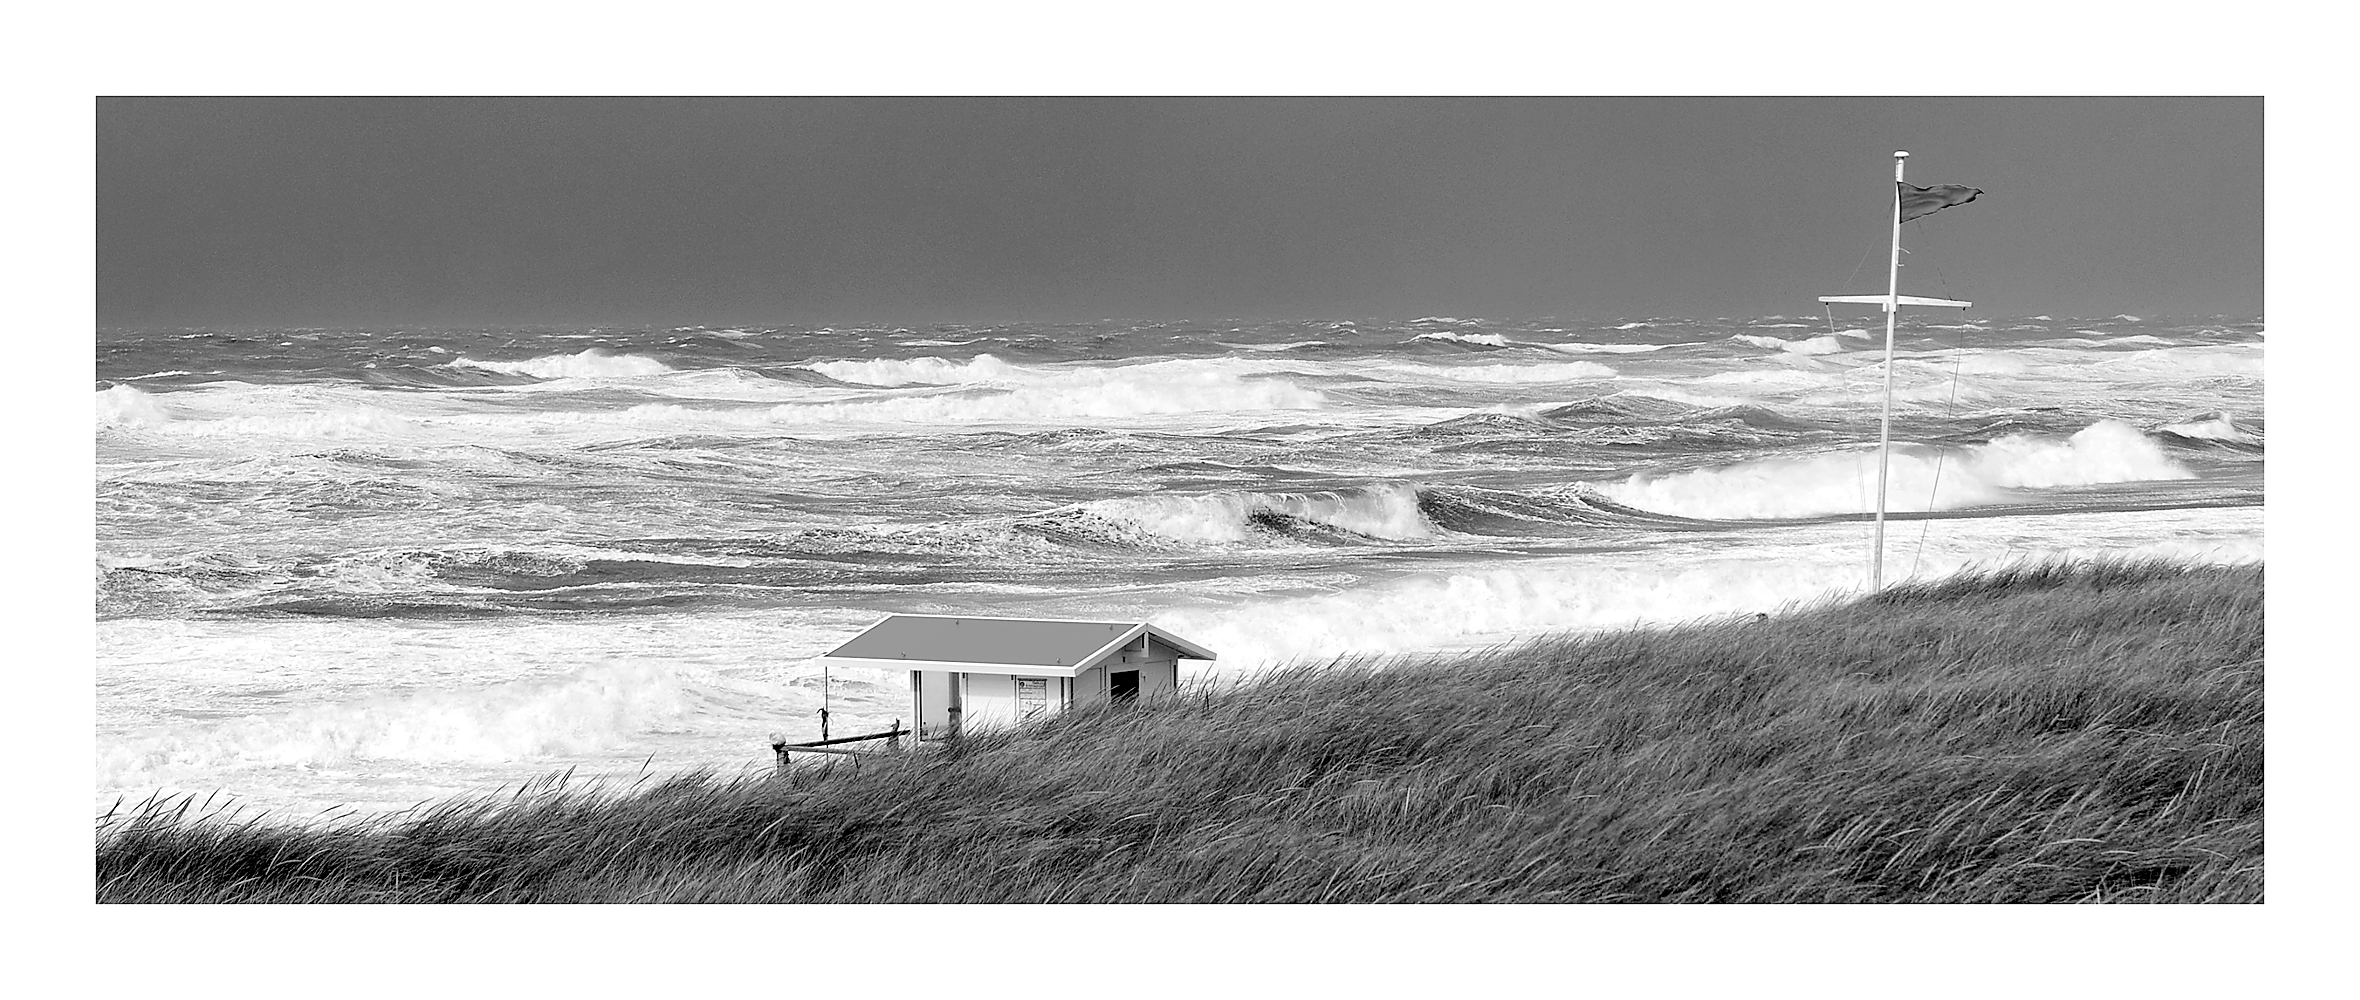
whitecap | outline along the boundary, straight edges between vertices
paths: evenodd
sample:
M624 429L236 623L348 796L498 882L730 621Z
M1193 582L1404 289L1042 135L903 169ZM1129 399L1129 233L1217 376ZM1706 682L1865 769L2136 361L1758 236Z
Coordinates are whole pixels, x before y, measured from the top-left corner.
M575 378L619 378L642 377L670 372L675 370L659 360L641 355L615 355L598 348L591 348L577 354L544 356L521 361L484 361L463 356L449 363L447 367L464 367L501 373L525 375L542 379Z

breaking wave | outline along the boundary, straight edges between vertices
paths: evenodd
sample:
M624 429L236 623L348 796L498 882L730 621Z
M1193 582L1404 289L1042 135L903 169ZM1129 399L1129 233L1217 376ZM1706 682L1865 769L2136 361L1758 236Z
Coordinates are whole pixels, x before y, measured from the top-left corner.
M156 396L125 384L118 384L97 392L95 405L97 422L100 427L161 424L172 419L172 414Z
M1494 347L1505 347L1511 344L1503 334L1463 334L1446 331L1436 331L1417 334L1411 340L1431 340L1462 343Z
M2164 425L2157 429L2158 433L2185 439L2219 442L2241 445L2261 445L2264 439L2261 433L2247 428L2227 414L2218 414L2202 419Z
M573 355L549 355L522 361L482 361L463 356L449 363L448 367L460 367L544 379L573 378L624 378L657 375L673 371L669 365L650 357L630 354L616 355L593 348Z
M760 412L765 420L777 423L1026 421L1087 418L1104 419L1154 415L1321 408L1327 400L1321 393L1278 379L1247 380L1221 372L1204 370L1134 378L1116 377L1084 384L1047 384L981 394L965 392L837 402L783 404ZM649 416L672 415L650 411Z
M2009 491L2149 480L2193 478L2194 474L2169 457L2156 442L2125 423L2110 420L2097 422L2064 440L2013 434L1954 454L1926 446L1900 446L1892 454L1889 476L1890 506L1898 510L1951 510L2004 500ZM1796 518L1872 512L1876 498L1877 455L1869 450L1761 460L1663 475L1636 474L1624 482L1592 485L1599 494L1615 502L1650 512L1716 520Z
M1327 341L1309 340L1283 343L1263 344L1254 344L1219 342L1219 346L1231 349L1261 352L1277 352L1312 347L1327 346Z
M1534 364L1434 365L1397 366L1393 370L1425 376L1475 382L1504 383L1538 383L1613 378L1617 373L1613 368L1593 362L1575 361L1571 362Z
M1790 340L1769 336L1739 334L1732 337L1733 341L1753 346L1806 355L1821 355L1839 353L1845 349L1835 336L1822 336L1799 340Z
M1600 353L1621 354L1654 352L1670 345L1600 343L1565 342L1563 343L1547 343L1530 345L1561 353L1581 354L1586 353Z
M652 402L616 409L495 410L451 408L455 397L342 388L260 386L203 394L211 412L202 417L165 408L154 396L126 385L98 392L98 424L139 428L143 433L198 438L272 437L383 439L409 442L467 440L559 432L643 434L650 431L753 430L776 426L909 422L932 424L1120 419L1144 416L1321 408L1327 397L1284 379L1243 377L1208 367L1135 366L1072 373L1078 377L918 394L865 395L849 399L729 406ZM707 376L700 381L759 382L729 390L754 402L769 402L795 387L732 372L729 379ZM708 397L717 392L712 385L689 388Z
M903 360L892 359L827 361L810 364L806 368L842 382L878 386L925 384L943 385L1011 381L1041 377L1046 373L1011 365L985 352L963 362L932 356Z
M1093 501L1026 519L1027 525L1072 537L1096 536L1111 541L1141 541L1199 545L1238 545L1284 537L1302 541L1415 541L1437 538L1442 531L1422 513L1416 488L1406 484L1389 484L1349 490L1299 493L1272 493L1230 490L1196 495L1161 495Z
M1157 495L1094 501L1017 519L1017 531L1060 543L1088 546L1144 547L1354 545L1464 541L1469 536L1504 538L1566 537L1599 526L1695 527L1697 521L1631 509L1574 486L1532 492L1397 482L1338 490L1300 492L1222 491L1192 495Z
M2259 344L2223 345L2153 348L2107 355L2088 365L2088 369L2098 373L2148 380L2184 380L2196 375L2241 376L2261 379L2264 373L2263 351Z

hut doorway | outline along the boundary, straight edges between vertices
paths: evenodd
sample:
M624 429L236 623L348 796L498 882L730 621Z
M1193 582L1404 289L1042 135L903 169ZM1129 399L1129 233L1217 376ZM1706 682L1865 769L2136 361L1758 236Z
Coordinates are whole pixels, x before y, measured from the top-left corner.
M949 677L948 692L946 703L947 729L955 734L962 727L967 675L963 673L951 673Z
M1136 670L1110 672L1109 696L1111 700L1119 702L1136 700L1140 687L1140 672Z

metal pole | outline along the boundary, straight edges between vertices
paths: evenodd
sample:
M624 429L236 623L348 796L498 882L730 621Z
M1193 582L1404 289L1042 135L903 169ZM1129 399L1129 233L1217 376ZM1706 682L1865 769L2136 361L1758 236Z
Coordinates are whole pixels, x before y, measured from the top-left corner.
M1872 592L1881 590L1882 560L1885 532L1896 320L1898 312L1898 273L1900 250L1901 188L1908 151L1895 151L1892 231L1888 299L1885 305L1886 315L1884 394L1880 430L1877 506L1875 516L1875 548L1872 572Z

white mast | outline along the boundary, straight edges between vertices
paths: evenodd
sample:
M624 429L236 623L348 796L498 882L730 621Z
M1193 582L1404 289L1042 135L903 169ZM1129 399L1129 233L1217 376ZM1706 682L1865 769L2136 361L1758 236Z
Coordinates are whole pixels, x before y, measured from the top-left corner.
M1899 306L1908 305L1965 308L1972 304L1964 301L1900 295L1898 288L1898 270L1901 251L1899 240L1902 217L1901 195L1907 151L1895 151L1892 228L1888 291L1885 295L1840 295L1819 297L1823 303L1880 303L1886 314L1884 393L1880 424L1877 505L1875 513L1875 545L1872 566L1872 591L1881 590L1887 496L1896 324Z
M1879 461L1874 553L1872 573L1872 591L1881 590L1882 564L1886 517L1892 394L1895 352L1895 332L1899 306L1898 273L1900 250L1901 192L1908 151L1895 151L1893 205L1888 295L1885 307L1886 318L1883 403L1880 424Z

